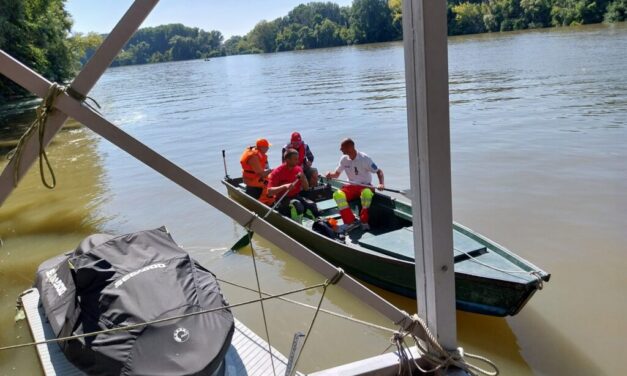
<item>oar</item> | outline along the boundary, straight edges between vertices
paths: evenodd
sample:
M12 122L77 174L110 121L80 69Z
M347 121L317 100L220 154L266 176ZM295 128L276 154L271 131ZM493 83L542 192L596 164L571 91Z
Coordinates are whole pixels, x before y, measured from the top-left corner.
M299 180L299 178L292 182L288 188L274 204L266 213L261 219L266 219L273 210L277 207L287 195L287 193L291 191L294 186ZM246 231L248 232L238 240L230 249L234 251L248 245L253 234L252 230L251 232Z
M223 149L222 151L223 161L225 177L225 179L230 179L229 175L228 175L226 163L225 154L225 150Z
M343 180L339 179L329 178L324 177L322 178L328 181L333 180L341 183L360 186L371 188L374 190L378 188L371 185L357 183ZM384 191L387 191L400 194L404 196L412 198L411 197L411 190L407 189L402 190L389 188L383 188Z

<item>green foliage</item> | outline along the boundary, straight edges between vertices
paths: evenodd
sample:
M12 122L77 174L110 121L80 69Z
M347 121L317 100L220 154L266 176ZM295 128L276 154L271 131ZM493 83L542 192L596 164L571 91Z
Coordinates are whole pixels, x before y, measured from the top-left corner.
M329 2L313 2L299 5L290 11L285 17L277 19L271 22L265 21L260 22L244 37L250 42L253 51L273 52L337 46L352 43L354 39L354 34L349 29L350 7L340 7L336 4ZM228 55L231 49L226 49Z
M582 24L597 23L602 21L607 8L607 0L554 0L551 11L551 24L555 26L565 26Z
M453 6L452 10L455 15L454 26L452 30L452 34L480 33L486 31L481 4L470 3L466 2Z
M448 12L449 34L463 34L487 31L504 31L555 26L563 26L601 22L605 16L606 22L614 22L624 19L624 12L620 12L627 0L616 0L608 5L608 0L475 0L471 1L449 0ZM479 24L479 12L483 21L483 29Z
M610 23L623 21L627 20L627 0L615 0L608 5L607 10L604 16L604 21Z
M370 43L387 41L397 39L399 35L395 33L392 24L392 14L386 0L354 0L352 4L352 10L350 18L350 27L354 34L355 43Z
M529 28L538 28L550 26L551 20L551 6L549 0L521 0L520 5L522 13L522 18L525 24Z
M80 33L76 33L69 38L68 41L76 64L80 65L84 65L93 55L102 42L104 37L94 32L91 32L86 35Z
M402 37L402 0L388 0L388 6L390 9L392 20L392 26L394 30L394 33L400 37Z
M65 10L63 0L0 0L0 48L50 80L59 82L63 82L71 78L75 67L71 44L67 39L72 23L70 16ZM9 80L2 76L0 80L0 99L24 95L25 91Z
M234 36L225 41L222 50L225 55L249 54L254 53L261 53L262 51L253 47L246 37L238 36Z
M254 28L246 35L251 44L258 49L264 52L276 52L276 35L277 37L279 19L272 22L270 22L263 20L256 24Z
M219 31L205 31L201 29L189 27L179 24L169 24L155 27L150 27L139 29L128 42L124 49L115 59L111 66L118 66L134 64L140 64L169 61L185 60L224 55L223 36Z

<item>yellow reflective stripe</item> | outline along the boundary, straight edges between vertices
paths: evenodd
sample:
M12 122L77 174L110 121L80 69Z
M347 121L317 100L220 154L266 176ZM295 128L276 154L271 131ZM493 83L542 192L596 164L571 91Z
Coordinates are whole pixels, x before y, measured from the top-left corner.
M363 190L362 191L360 195L361 203L363 208L369 208L372 202L372 199L374 195L372 191L367 188Z
M346 196L344 192L337 190L339 191L334 192L333 197L338 207L338 209L342 210L346 208L348 208L348 203L346 199Z
M347 203L346 199L336 199L336 203L338 207L338 209L342 210L343 209L348 207L348 203Z

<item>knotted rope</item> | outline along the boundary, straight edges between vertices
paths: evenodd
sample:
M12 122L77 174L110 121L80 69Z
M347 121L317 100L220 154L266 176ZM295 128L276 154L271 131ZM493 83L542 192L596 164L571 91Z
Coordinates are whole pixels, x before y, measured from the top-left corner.
M484 357L464 352L463 348L459 347L453 351L448 351L443 348L428 328L426 324L417 314L410 316L408 315L397 324L401 324L401 329L392 336L390 340L397 348L400 361L399 366L399 375L406 371L403 367L411 363L423 373L433 373L441 369L447 369L452 366L459 368L474 376L482 375L491 376L496 376L500 373L498 367L491 361ZM433 368L429 369L424 369L417 363L405 342L405 337L412 337L422 358L433 364ZM465 358L470 358L482 361L493 369L492 372L479 367L470 363L466 362ZM425 341L421 340L414 335L413 331L417 326L421 327L424 331L427 337ZM408 324L405 322L411 320Z
M48 116L54 111L54 102L59 95L65 92L65 87L54 82L49 88L45 97L36 110L36 118L19 140L17 145L12 151L8 153L7 158L11 160L15 158L14 175L14 186L17 187L19 176L22 154L28 139L36 132L38 133L39 149L39 164L41 181L47 188L52 189L56 186L56 178L52 167L45 151L44 142L45 128ZM45 162L53 182L48 183L44 173L43 164Z
M48 117L55 111L54 104L57 97L63 93L66 93L80 102L84 103L93 110L98 112L95 108L85 102L89 98L99 110L100 106L93 98L81 94L72 88L61 85L57 83L52 83L46 95L36 110L36 118L27 129L25 133L21 136L16 147L7 154L7 158L11 160L15 158L14 175L14 187L17 187L20 176L19 174L22 156L26 143L36 131L38 135L39 149L38 153L39 157L39 167L41 180L44 186L49 189L53 189L56 185L56 178L51 164L45 150L44 139ZM51 183L47 181L44 171L44 161L51 178Z

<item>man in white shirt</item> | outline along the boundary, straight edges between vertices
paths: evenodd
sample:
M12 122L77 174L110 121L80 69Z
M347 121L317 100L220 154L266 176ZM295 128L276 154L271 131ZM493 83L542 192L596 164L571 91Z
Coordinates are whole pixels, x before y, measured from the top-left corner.
M362 228L369 229L368 220L368 211L372 201L374 194L370 188L372 181L372 174L376 174L379 182L377 189L382 190L385 188L383 171L377 167L370 157L356 149L353 139L347 138L341 142L340 150L343 154L335 171L326 173L326 178L338 178L342 172L345 172L351 184L344 185L341 189L335 192L333 196L336 202L344 223L349 228L353 227L359 222L355 222L355 216L348 204L348 202L360 197L362 209L361 208L360 217Z

